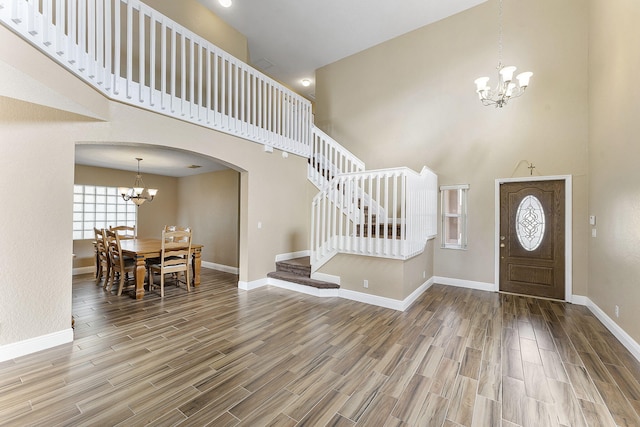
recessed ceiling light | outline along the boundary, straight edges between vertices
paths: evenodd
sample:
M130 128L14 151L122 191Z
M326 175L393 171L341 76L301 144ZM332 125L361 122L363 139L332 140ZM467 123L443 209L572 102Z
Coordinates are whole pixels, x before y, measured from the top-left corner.
M304 87L307 87L311 85L311 80L309 79L303 79L301 82Z
M226 8L230 7L232 4L232 0L218 0L220 5Z

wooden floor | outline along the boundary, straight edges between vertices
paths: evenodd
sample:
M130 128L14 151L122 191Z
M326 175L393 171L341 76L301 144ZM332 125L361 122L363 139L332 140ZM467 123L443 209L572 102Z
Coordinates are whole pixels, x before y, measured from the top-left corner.
M336 298L322 299L267 286L247 293L236 288L237 276L203 269L202 285L190 294L169 284L163 301L153 292L140 301L105 293L88 275L73 279L73 310L76 320L74 343L0 364L0 425L22 426L141 425L346 426L640 426L640 365L586 308L562 303L435 285L404 313Z

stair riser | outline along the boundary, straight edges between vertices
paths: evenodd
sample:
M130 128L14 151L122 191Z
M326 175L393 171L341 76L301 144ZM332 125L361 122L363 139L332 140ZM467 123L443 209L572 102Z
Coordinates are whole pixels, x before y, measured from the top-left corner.
M296 274L302 276L306 277L310 277L311 273L311 266L302 266L288 263L284 262L276 262L276 271L283 272L288 272Z

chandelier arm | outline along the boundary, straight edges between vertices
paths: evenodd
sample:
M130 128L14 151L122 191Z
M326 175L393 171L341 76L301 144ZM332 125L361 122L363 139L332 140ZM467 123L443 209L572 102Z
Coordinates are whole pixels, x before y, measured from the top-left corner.
M121 194L122 198L126 201L132 201L138 206L142 205L146 201L150 202L154 199L157 189L147 189L140 172L140 162L143 158L136 158L137 162L137 172L133 187L124 189L126 188L122 187L121 190ZM140 193L135 189L141 189Z

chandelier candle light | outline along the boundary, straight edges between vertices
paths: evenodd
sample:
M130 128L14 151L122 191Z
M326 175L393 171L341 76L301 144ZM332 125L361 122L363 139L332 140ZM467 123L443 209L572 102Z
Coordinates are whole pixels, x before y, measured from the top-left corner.
M480 77L475 80L476 88L476 92L483 105L488 106L493 105L497 108L501 108L506 105L509 99L515 98L521 96L529 85L529 81L533 73L528 71L520 73L515 77L519 84L513 83L513 78L516 68L515 66L502 66L502 17L503 13L502 0L499 0L499 60L497 68L498 72L498 84L495 89L491 89L488 84L490 77Z
M140 162L143 158L136 158L137 162L138 162L136 179L132 188L120 187L118 190L125 201L131 200L138 206L142 205L146 201L152 201L157 193L158 189L147 189L140 173Z

